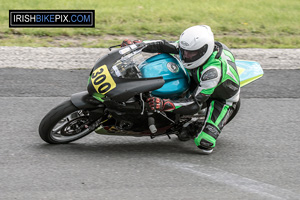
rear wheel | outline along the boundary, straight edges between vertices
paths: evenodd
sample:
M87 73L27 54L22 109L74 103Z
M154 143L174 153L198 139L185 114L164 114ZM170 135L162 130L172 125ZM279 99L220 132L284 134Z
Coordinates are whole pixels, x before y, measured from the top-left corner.
M41 138L46 142L52 144L63 144L71 142L79 139L87 135L93 131L88 128L88 125L91 123L89 119L89 111L85 110L81 110L74 106L70 100L68 100L59 105L50 111L42 120L39 127L39 133Z

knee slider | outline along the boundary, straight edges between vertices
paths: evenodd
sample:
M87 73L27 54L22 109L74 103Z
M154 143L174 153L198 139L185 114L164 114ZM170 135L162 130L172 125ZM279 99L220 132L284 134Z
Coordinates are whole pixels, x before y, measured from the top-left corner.
M216 139L204 132L202 132L195 138L194 142L195 140L196 145L200 148L207 149L211 149L215 147Z
M199 148L210 149L214 148L216 143L216 139L218 138L220 131L214 126L210 124L206 124L206 125L203 130L194 140L196 144Z
M215 147L215 144L206 140L207 139L203 139L200 141L200 145L199 146L206 149L211 149L214 145Z

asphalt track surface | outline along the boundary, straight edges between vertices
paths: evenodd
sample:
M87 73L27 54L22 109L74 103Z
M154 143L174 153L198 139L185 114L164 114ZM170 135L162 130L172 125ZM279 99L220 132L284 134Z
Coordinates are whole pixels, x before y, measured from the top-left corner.
M240 111L234 120L225 127L219 138L214 152L210 155L200 155L193 141L181 142L174 136L170 139L163 137L152 139L145 137L141 138L104 136L93 133L86 137L71 144L63 145L48 145L40 139L38 133L38 125L43 116L53 107L63 101L68 99L71 94L85 90L88 76L90 70L58 70L48 69L40 70L9 68L1 68L0 73L0 104L1 108L0 121L0 199L146 199L252 199L300 199L299 131L300 127L300 70L265 70L265 76L242 89L242 105Z

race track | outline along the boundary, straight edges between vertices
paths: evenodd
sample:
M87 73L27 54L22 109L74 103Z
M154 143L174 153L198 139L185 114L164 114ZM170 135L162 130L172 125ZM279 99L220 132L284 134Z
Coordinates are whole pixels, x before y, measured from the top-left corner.
M102 136L94 133L69 145L48 145L39 138L38 131L38 125L43 116L54 106L67 99L73 93L85 90L90 70L23 69L19 68L0 68L0 81L1 85L0 102L1 109L0 122L1 131L0 150L0 199L131 199L182 199L186 200L203 199L300 199L300 176L299 147L300 143L298 138L300 127L300 69L265 69L265 74L263 78L242 89L242 106L239 113L233 121L225 127L219 138L214 153L208 156L199 154L197 149L192 141L179 142L174 135L171 140L166 137L161 137L153 139L145 138Z

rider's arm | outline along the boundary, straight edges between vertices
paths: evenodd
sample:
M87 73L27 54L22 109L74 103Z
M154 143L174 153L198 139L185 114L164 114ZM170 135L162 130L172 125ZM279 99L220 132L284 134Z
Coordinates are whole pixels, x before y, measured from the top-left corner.
M173 100L172 103L173 103L175 108L174 112L177 113L182 114L193 113L197 112L197 108L199 110L201 105L209 99L209 98L213 93L215 89L218 85L221 79L221 71L220 67L212 66L210 66L206 68L199 74L199 84L195 90L194 89L193 95L189 98L184 98L176 100Z
M209 66L202 71L199 77L199 84L197 88L196 88L194 92L194 96L197 100L198 101L203 103L204 102L212 95L215 89L218 85L220 81L222 76L221 67L213 66Z
M145 42L148 43L148 46L142 50L145 52L152 53L164 53L179 54L178 46L177 43L171 44L173 43L170 43L165 40L159 40L157 41L149 42Z

